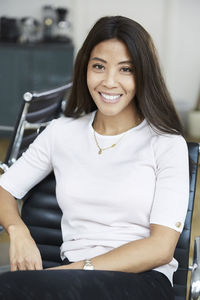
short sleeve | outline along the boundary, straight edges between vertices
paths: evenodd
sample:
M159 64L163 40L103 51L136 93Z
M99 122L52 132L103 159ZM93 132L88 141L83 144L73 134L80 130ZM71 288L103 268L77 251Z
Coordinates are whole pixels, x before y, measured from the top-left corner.
M186 142L182 136L176 136L178 135L171 136L160 136L154 145L155 161L157 170L156 171L156 184L153 204L150 216L150 224L157 224L167 226L179 232L183 230L184 223L187 211L189 198L189 167L188 150Z
M34 141L29 147L22 155L0 178L0 184L3 188L9 192L16 198L20 199L35 185L51 172L52 168L51 152L53 136L52 137L55 119L46 128Z

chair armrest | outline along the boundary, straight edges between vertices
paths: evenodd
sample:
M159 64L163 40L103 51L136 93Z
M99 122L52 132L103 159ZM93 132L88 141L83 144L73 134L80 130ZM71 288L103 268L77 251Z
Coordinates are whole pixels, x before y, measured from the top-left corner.
M9 167L4 163L0 161L0 170L4 171L2 172L5 173L8 169Z
M200 295L200 236L199 236L195 238L194 245L194 250L193 265L190 267L189 268L191 271L192 272L191 277L191 283L190 287L191 299L196 300L198 300Z
M3 164L0 160L0 174L5 173L7 171L8 167L4 162ZM0 235L4 230L4 229L0 224Z

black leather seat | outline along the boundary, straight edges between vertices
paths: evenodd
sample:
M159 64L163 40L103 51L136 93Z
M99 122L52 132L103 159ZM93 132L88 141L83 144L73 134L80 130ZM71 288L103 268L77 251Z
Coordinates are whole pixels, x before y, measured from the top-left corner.
M62 213L58 205L55 194L55 178L53 173L52 173L42 181L31 190L24 199L24 203L22 209L22 218L27 225L40 250L43 262L43 267L45 268L57 265L61 262L60 255L60 247L62 242L61 225L61 221Z
M53 173L46 178L31 190L24 200L24 204L22 210L22 218L27 225L41 252L44 268L56 265L60 263L60 246L62 242L61 228L60 227L62 212L58 206L55 194L55 179ZM185 300L186 298L187 279L190 242L191 230L191 225L195 193L196 182L199 150L199 144L195 143L188 143L189 152L194 164L194 165L191 171L190 192L190 196L188 210L184 228L175 251L175 257L179 263L179 267L177 271L174 275L174 288L176 297L175 300Z
M190 176L190 192L188 209L184 226L184 229L179 239L175 252L175 257L179 263L178 269L174 275L174 288L176 297L175 300L186 300L187 284L188 268L190 244L191 232L191 228L192 218L194 203L196 187L197 171L198 167L199 147L199 143L188 143L188 147L190 156L194 162L193 166L190 170L191 175Z

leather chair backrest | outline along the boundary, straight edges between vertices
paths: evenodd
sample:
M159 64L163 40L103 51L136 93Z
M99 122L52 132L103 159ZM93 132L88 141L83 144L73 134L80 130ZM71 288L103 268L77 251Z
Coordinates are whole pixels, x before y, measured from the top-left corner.
M57 202L55 194L55 180L53 172L42 181L29 192L24 200L24 204L22 210L22 218L27 225L40 250L42 256L44 269L45 268L60 264L60 246L62 242L61 227L60 228L62 213ZM179 267L177 271L174 275L174 288L176 297L175 300L185 300L186 298L187 277L188 271L189 250L190 246L191 225L196 183L197 171L199 148L199 144L195 143L188 143L189 154L193 161L194 165L191 171L190 188L190 196L188 209L184 229L181 235L175 251L175 257L179 263Z
M197 172L198 167L199 147L199 143L188 143L189 155L193 162L193 166L190 169L190 187L189 204L183 231L182 232L180 237L176 248L174 257L179 263L178 270L174 274L173 283L174 281L174 288L176 297L175 300L186 300L187 284L188 267L189 259L190 243L192 218L194 203L196 186Z
M44 268L52 267L57 265L61 262L60 255L60 247L62 243L61 225L61 221L62 213L58 205L55 194L55 178L53 172L42 181L38 184L26 195L22 209L22 218L29 229L33 238L34 238L41 253Z

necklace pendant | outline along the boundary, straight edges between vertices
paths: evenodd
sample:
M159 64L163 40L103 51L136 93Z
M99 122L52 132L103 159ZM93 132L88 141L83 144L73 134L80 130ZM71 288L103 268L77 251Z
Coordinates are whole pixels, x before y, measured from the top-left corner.
M98 153L99 155L102 154L102 149L100 149Z

